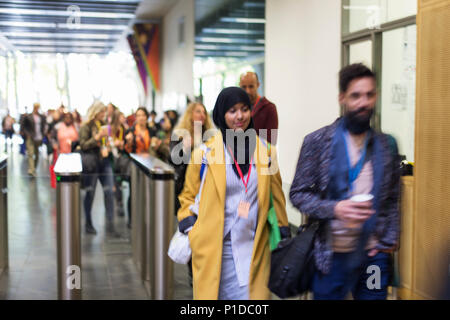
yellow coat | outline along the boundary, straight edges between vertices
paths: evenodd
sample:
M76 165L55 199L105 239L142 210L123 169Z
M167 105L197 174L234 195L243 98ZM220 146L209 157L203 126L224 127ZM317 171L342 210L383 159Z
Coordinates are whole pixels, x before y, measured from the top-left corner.
M200 202L198 219L189 233L189 238L192 251L193 281L193 289L194 299L218 299L222 260L225 198L226 190L226 174L223 143L221 133L219 132L204 144L212 150L207 153L208 167ZM272 193L279 226L289 226L285 206L285 199L282 189L282 183L276 158L276 151L271 146L271 166L268 168L269 154L266 146L257 137L257 142L254 157L258 175L258 222L254 242L250 268L249 291L249 299L270 299L270 292L267 286L269 278L270 266L269 230L267 220L269 206L270 188ZM188 208L193 204L200 187L200 170L203 151L196 148L192 154L191 161L187 169L184 188L179 197L181 207L178 212L178 221L182 220L194 214Z

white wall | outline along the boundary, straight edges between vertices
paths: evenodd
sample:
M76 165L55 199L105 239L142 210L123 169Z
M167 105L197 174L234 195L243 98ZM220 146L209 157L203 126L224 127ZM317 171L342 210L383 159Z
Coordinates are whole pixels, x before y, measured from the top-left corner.
M340 68L341 10L341 1L333 0L266 0L266 36L265 89L267 98L276 104L279 118L279 135L278 142L279 160L285 192L288 196L288 189L293 179L301 145L305 135L335 120L339 116L338 93L338 73ZM288 209L290 223L299 224L300 214Z
M162 23L162 33L161 68L160 72L161 78L161 92L157 95L156 106L157 110L175 109L183 107L186 95L193 97L194 93L193 82L194 37L195 28L194 17L194 0L184 0L178 2L164 17ZM179 46L178 41L178 25L181 17L184 17L185 25L185 40L184 45Z

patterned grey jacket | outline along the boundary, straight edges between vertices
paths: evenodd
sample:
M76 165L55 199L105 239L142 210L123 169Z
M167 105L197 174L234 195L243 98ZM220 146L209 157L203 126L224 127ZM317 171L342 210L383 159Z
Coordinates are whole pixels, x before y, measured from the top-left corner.
M322 128L306 136L302 146L293 182L290 191L290 200L294 206L309 218L318 219L323 221L316 237L313 252L317 269L324 273L329 273L331 267L333 254L330 222L334 217L334 208L338 201L326 199L327 189L330 180L329 169L332 156L332 142L341 118L330 125ZM397 154L393 150L392 143L396 151L395 140L388 135L374 132L373 139L377 139L382 155L378 154L378 159L382 159L382 176L378 178L380 182L377 218L374 232L378 243L376 249L381 250L387 250L398 246L400 227L399 200L399 192L400 171L396 161Z

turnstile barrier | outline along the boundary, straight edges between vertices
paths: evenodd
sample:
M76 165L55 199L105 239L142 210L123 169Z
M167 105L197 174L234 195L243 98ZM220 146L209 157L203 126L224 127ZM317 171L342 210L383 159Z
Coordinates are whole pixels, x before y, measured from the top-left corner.
M81 238L80 215L81 210L80 205L80 184L82 168L80 153L73 153L71 154L60 154L54 168L55 173L57 177L56 199L57 207L57 264L58 286L58 299L63 300L79 300L82 298L81 281Z
M144 155L130 154L133 164L131 171L131 188L132 236L133 258L141 273L142 278L147 284L151 298L156 300L173 299L173 263L167 254L174 227L174 172L173 168L156 158L149 155Z

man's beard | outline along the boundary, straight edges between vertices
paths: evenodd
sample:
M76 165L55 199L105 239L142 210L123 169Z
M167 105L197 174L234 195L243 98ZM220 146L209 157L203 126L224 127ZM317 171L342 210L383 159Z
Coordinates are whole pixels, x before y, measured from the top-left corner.
M373 114L373 109L369 110L368 114L363 116L359 114L367 108L362 108L355 111L348 111L344 116L345 126L348 131L353 134L361 134L369 130L370 128L370 121Z

